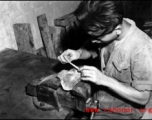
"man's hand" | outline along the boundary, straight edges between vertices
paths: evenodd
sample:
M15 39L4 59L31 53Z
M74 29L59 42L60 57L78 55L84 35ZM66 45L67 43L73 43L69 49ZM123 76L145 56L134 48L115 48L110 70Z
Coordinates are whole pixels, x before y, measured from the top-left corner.
M73 50L69 49L65 51L59 56L58 55L58 59L63 63L68 63L69 60L71 63L71 61L79 59L80 55L80 52L76 51L78 50Z
M98 85L104 85L108 84L108 80L106 78L108 77L105 75L99 70L95 67L91 66L84 66L80 68L80 70L82 74L81 75L81 79L83 80L90 81Z

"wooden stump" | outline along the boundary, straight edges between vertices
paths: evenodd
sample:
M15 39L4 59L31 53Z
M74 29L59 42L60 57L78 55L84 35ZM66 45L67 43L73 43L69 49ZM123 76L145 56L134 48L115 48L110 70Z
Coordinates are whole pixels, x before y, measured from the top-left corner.
M67 49L79 49L83 44L86 39L85 37L86 37L85 33L84 35L80 27L80 24L77 19L74 13L70 13L70 14L65 15L61 17L55 19L54 21L54 25L60 28L61 29L60 34L60 45L63 50L63 51Z
M42 56L47 57L47 55L44 47L42 47L37 50L37 55L38 55Z
M46 49L47 57L56 59L56 56L54 47L54 43L52 37L53 32L52 34L51 31L50 26L48 26L48 24L47 19L45 14L44 14L42 15L41 15L37 17L39 27L41 34L45 49Z
M34 41L31 29L30 24L26 23L16 23L18 24L14 24L13 27L15 35L18 48L19 51L25 52L29 53L36 54L36 51L34 45Z

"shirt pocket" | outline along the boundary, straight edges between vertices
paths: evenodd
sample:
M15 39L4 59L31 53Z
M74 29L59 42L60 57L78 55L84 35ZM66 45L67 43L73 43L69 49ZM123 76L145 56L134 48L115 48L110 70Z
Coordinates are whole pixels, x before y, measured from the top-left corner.
M113 61L114 71L112 76L116 79L124 83L131 83L131 75L130 68L130 64L125 61L126 62L121 62Z
M126 70L130 67L130 64L126 62L123 62L113 61L113 66L114 64L115 69L121 73Z

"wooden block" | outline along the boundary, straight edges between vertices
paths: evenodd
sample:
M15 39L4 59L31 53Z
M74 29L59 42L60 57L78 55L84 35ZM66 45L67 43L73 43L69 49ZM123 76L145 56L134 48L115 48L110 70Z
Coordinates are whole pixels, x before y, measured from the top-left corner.
M53 33L51 34L56 33L56 31L55 27L51 26L49 26L50 33Z
M68 14L59 18L58 18L54 20L54 25L57 26L64 27L75 21L76 21L76 17L73 13L69 13L71 14Z
M42 56L47 57L46 51L45 51L44 47L42 47L37 50L35 51L37 51L37 55L41 55Z
M53 43L52 37L52 33L50 31L50 27L48 25L47 19L45 14L44 14L42 15L41 15L37 17L38 23L42 38L44 45L44 46L46 49L47 55L49 58L53 58L56 59L56 56Z
M55 47L57 46L56 43L57 45L56 40L56 31L55 27L51 26L49 26L49 33L51 34L51 38L53 45L55 55L58 56L57 52L57 48Z
M67 49L67 44L70 44L66 41L68 38L66 33L66 28L65 27L61 27L61 31L60 31L60 43L59 43L59 53L61 54L61 53L64 52L64 50L66 50ZM63 51L61 52L61 51ZM61 52L61 53L60 52Z
M15 35L18 48L19 51L25 52L29 53L36 54L36 51L34 45L34 41L31 29L30 24L26 23L16 23L18 24L13 24L13 27Z
M72 27L71 23L70 25L68 25L64 28L66 28L66 34L68 34Z
M59 27L61 28L60 35L61 46L63 47L63 50L70 49L79 49L83 43L82 41L86 40L82 38L84 36L82 35L81 37L80 32L82 34L83 34L82 32L78 30L79 24L78 20L77 20L75 15L73 14L75 13L71 13L69 14L68 14L54 20L54 25ZM81 38L83 40L78 40ZM80 33L78 33L79 31Z

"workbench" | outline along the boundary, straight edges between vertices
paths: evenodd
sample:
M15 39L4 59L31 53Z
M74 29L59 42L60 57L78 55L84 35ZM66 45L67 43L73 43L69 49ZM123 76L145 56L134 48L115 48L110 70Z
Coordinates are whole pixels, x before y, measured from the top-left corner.
M20 52L16 50L8 49L6 49L0 52L0 119L64 119L65 116L61 113L60 113L55 109L50 110L52 111L43 111L38 109L33 105L32 98L31 96L26 95L25 86L29 83L33 82L33 80L36 81L43 77L44 77L58 72L66 66L67 70L69 66L64 65L59 62L58 60L36 55L23 52Z

